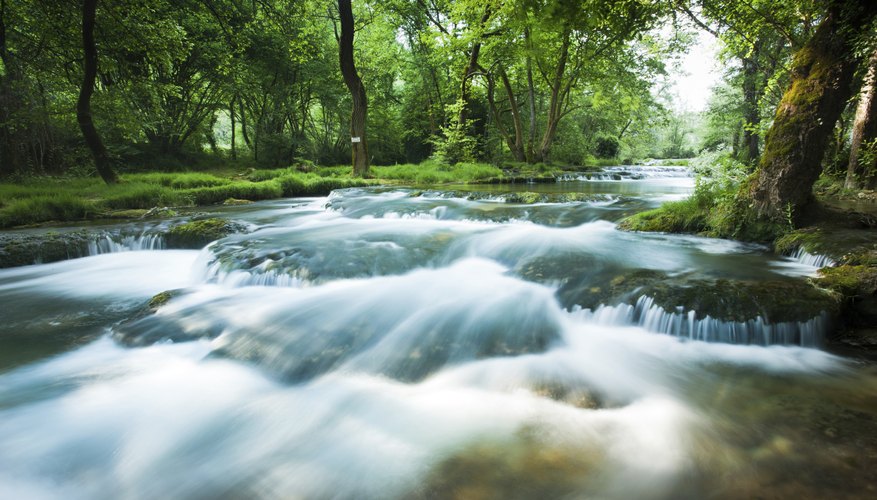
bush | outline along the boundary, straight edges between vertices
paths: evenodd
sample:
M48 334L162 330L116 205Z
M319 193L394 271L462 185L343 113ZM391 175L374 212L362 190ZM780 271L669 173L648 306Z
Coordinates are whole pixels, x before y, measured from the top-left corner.
M431 142L434 146L433 159L443 164L452 165L462 162L474 162L476 156L477 140L467 134L466 125L459 122L459 115L465 104L461 99L455 103L447 106L447 112L450 117L449 125L441 127L443 136L431 138Z
M596 157L605 159L617 157L619 150L619 143L618 139L612 136L604 136L598 138L596 143L595 152Z

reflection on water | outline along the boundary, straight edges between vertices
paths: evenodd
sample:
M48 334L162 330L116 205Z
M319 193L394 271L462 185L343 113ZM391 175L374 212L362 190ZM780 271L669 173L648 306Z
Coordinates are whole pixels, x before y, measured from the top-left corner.
M731 320L703 320L704 311L655 309L641 293L653 280L670 289L714 282L795 286L813 272L813 266L769 254L761 247L703 238L622 233L613 228L620 212L640 210L692 187L677 170L606 171L606 175L627 177L521 186L520 191L600 194L573 202L509 203L499 188L487 187L474 196L457 189L422 192L404 189L344 190L322 199L276 201L220 210L227 217L254 225L255 231L217 241L201 251L144 250L1 271L0 378L0 498L708 498L870 498L877 487L877 373L817 349L800 347L803 326L822 317L816 309L796 321L747 325L774 346L755 346L733 334L709 343L673 337L675 323L740 332ZM177 290L148 306L150 296L168 290Z

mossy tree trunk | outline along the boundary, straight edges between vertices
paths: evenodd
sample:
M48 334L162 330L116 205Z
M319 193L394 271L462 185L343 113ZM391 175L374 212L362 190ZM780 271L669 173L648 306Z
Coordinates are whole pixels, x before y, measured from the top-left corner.
M858 189L865 188L874 189L877 185L877 150L877 144L873 141L877 140L877 54L877 53L876 50L871 57L867 74L860 95L854 121L849 163L844 187L850 189Z
M836 0L829 3L827 15L810 40L795 54L791 75L791 84L779 104L773 124L768 132L756 179L750 189L756 211L762 216L770 218L797 217L812 199L812 186L820 175L822 159L833 129L852 91L852 84L858 60L855 55L855 40L877 15L877 2L860 2L856 0Z
M82 31L84 60L83 81L77 103L77 120L86 142L93 155L97 171L106 184L117 184L119 179L112 165L112 160L95 127L92 119L90 103L94 88L97 72L98 59L94 37L94 32L97 0L83 0L82 15Z
M365 177L369 172L369 162L366 132L367 114L367 98L365 89L355 67L353 52L354 30L354 21L351 4L351 0L338 0L338 6L341 28L339 43L339 56L342 75L345 83L351 94L352 100L352 108L350 129L353 171L354 176Z

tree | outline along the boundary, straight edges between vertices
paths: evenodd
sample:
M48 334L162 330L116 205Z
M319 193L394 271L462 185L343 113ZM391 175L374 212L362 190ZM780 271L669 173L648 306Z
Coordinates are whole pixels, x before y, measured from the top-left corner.
M350 92L352 100L352 107L350 127L352 158L353 171L354 175L362 177L367 176L369 172L369 164L366 129L368 106L366 92L355 66L353 50L354 34L354 20L350 0L338 0L338 9L341 27L339 42L339 53L340 67L345 84Z
M844 187L850 189L859 189L864 187L874 189L877 185L877 94L877 51L875 51L870 58L867 74L860 95L854 122L849 161Z
M92 153L97 171L106 184L114 184L120 181L112 165L112 160L94 125L91 113L91 99L94 89L98 66L98 57L94 37L94 32L97 0L83 0L82 13L82 33L84 62L83 67L83 79L77 103L77 119L85 141Z
M795 55L791 73L792 81L777 109L773 124L768 132L764 151L756 178L750 191L757 214L771 218L797 217L812 199L812 187L821 172L821 164L830 135L847 99L851 96L853 79L858 62L855 45L858 37L877 15L877 2L859 2L855 0L835 0L829 2L825 17L813 36Z

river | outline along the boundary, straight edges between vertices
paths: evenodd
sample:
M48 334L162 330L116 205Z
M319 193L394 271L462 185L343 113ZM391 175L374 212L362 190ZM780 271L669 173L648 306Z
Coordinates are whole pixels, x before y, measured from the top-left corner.
M0 499L293 498L872 498L877 492L877 379L874 368L822 350L830 324L820 309L785 318L738 287L797 287L816 272L812 260L777 256L760 246L692 236L624 233L614 226L624 216L688 195L694 179L681 167L616 167L597 175L572 175L555 184L347 189L323 198L289 199L213 209L212 214L244 224L250 232L226 237L201 250L165 250L146 224L135 226L147 235L94 245L92 257L0 270ZM697 305L712 293L725 314L667 303L676 294ZM151 296L167 291L169 299L146 309ZM514 203L523 191L534 203Z

